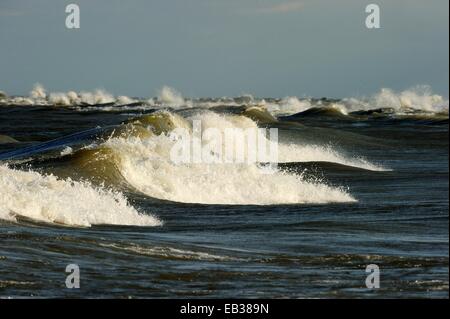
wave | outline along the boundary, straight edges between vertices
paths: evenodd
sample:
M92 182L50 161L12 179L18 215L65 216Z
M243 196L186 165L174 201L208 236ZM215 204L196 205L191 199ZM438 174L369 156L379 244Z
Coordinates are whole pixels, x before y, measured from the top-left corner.
M58 107L78 106L111 105L128 105L137 102L137 100L126 96L120 96L116 97L104 90L98 89L91 92L82 91L78 92L72 90L65 92L50 92L49 94L41 84L36 84L27 97L23 97L19 96L9 97L4 93L0 97L1 104L16 105L50 106Z
M21 171L12 169L4 165L0 167L0 219L14 221L23 217L42 222L58 224L69 226L87 227L100 224L147 226L158 226L162 223L154 216L141 214L127 202L126 198L120 193L100 188L96 188L85 182L77 182L69 179L61 180L52 175L45 176L33 171Z
M183 249L167 246L145 246L136 244L112 243L100 243L99 244L101 247L133 254L146 256L150 256L156 258L168 259L175 260L190 260L213 261L235 261L240 259L231 257L207 253L207 252L191 250L192 249Z
M36 84L35 84L33 88L30 92L30 98L37 99L35 100L42 99L46 99L47 95L45 88L40 84L38 83Z
M368 97L354 98L345 98L341 100L333 100L325 99L315 100L309 99L301 101L295 98L289 98L275 107L271 105L272 111L280 115L289 115L294 118L310 118L312 117L356 120L362 116L364 120L367 116L384 117L394 116L400 119L405 116L414 116L419 115L448 117L449 104L448 100L441 96L433 93L429 86L418 86L413 88L399 92L394 91L386 88L381 89L378 93Z
M269 170L256 164L236 164L174 163L171 158L171 151L177 140L172 130L181 127L190 129L190 121L200 120L204 129L214 127L223 132L228 128L257 128L257 124L246 116L218 114L210 111L197 112L186 118L167 111L157 111L157 112L134 119L125 124L129 128L117 134L98 146L93 145L93 149L72 154L72 158L77 158L77 166L82 167L91 166L90 170L107 176L97 165L106 165L110 176L118 176L117 171L124 180L135 189L153 198L177 202L209 204L262 205L313 203L318 204L336 202L355 202L354 198L343 188L330 186L322 181L307 181L299 174L293 174L273 168ZM309 162L312 157L316 160L336 160L350 165L356 163L346 161L331 150L312 146L283 145L280 152L282 160L293 161L305 160ZM359 164L368 165L360 160ZM141 129L132 129L137 126Z
M189 101L185 100L181 94L181 93L170 87L166 86L164 86L159 92L158 97L158 101L163 105L168 106L174 108L188 107L192 107L192 103Z
M312 162L317 161L334 163L363 169L371 171L390 171L390 169L378 164L372 163L363 157L353 157L344 155L331 145L322 145L308 144L304 145L298 144L279 144L279 163L300 162Z
M92 92L78 92L72 91L47 93L42 85L37 84L27 97L8 97L6 93L0 91L0 105L25 105L75 107L82 111L90 110L117 111L128 109L143 110L169 108L177 110L194 108L209 109L224 107L232 108L247 107L263 107L274 117L305 113L302 115L319 117L323 116L340 118L350 115L354 115L353 120L357 120L358 116L377 115L402 115L416 113L428 113L448 116L449 102L443 96L434 94L429 86L424 85L415 87L399 92L385 88L373 95L365 97L354 97L339 99L329 99L299 98L294 96L286 97L282 99L272 98L259 99L249 95L231 98L226 97L218 98L185 98L180 92L166 85L160 89L156 98L138 99L122 95L117 97L103 90L96 90Z
M286 97L276 103L265 103L266 108L273 114L278 116L287 115L298 113L307 110L314 106L309 99L305 99L301 100L296 97Z
M247 204L262 205L285 204L314 203L347 202L355 201L345 190L331 187L320 183L306 182L299 176L277 171L270 173L254 165L225 165L186 164L180 165L173 164L167 157L160 153L150 157L148 152L154 152L161 143L150 143L136 139L110 141L110 145L121 155L121 173L129 183L142 192L151 197L177 202L211 204ZM164 138L159 139L165 144Z
M285 119L291 119L312 118L317 117L321 118L328 117L335 119L349 119L348 113L345 107L342 104L334 103L328 106L314 107L308 108L308 109L290 116L285 117Z
M9 136L5 135L0 135L0 144L13 144L20 143L20 142L13 138Z
M351 112L365 110L392 109L395 113L404 114L420 111L431 113L446 113L448 116L449 105L449 101L442 96L433 93L430 86L423 85L399 92L396 92L390 89L384 88L378 93L369 97L357 98L348 98L341 100L348 112Z
M209 164L205 163L176 163L172 160L171 152L179 138L175 129L184 128L192 133L192 122L199 121L204 130L211 128L218 129L223 137L222 146L232 142L233 137L223 133L228 129L258 129L258 123L266 121L277 121L263 108L251 107L238 114L221 114L207 110L194 110L178 113L162 110L129 119L119 126L82 132L60 139L58 143L52 141L28 148L13 151L2 157L4 160L17 155L29 157L43 151L52 150L51 156L39 156L49 161L58 156L53 162L47 163L40 159L39 164L59 168L65 164L72 173L61 176L88 180L98 185L106 184L120 190L137 191L153 198L177 202L211 204L248 204L261 205L345 202L356 201L344 188L328 186L324 180L305 179L300 172L295 174L275 167L269 168L248 160L246 148L242 164L232 164L234 161ZM388 169L370 162L363 158L346 155L331 145L322 145L307 143L279 142L278 147L278 163L319 162L329 162L374 171L384 171ZM87 137L95 140L89 146L72 148L81 141L86 141ZM209 141L205 139L201 141L205 146Z
M278 146L278 163L299 162L311 162L316 161L336 163L347 166L351 166L372 171L391 171L389 169L377 164L372 163L362 157L347 156L343 154L330 144L326 145L310 144L302 144L291 142L289 143L280 143ZM294 115L283 118L289 120L299 118L319 116L321 117L326 116L348 118L341 109L333 104L326 108L312 108ZM272 124L277 122L277 119L272 116L265 107L257 106L247 108L240 114L253 120L253 128L258 124Z
M245 108L243 112L241 114L255 121L256 123L261 124L269 124L277 122L277 120L265 107L261 106L252 106Z

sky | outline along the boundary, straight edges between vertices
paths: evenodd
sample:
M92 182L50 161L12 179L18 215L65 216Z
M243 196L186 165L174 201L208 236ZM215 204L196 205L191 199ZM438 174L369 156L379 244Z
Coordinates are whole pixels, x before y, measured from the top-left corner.
M443 0L247 0L0 0L0 89L11 95L27 95L35 83L39 82L52 92L73 90L80 91L104 89L114 94L141 97L155 96L164 84L173 87L188 97L216 97L249 94L260 97L347 97L374 94L384 87L399 91L418 85L430 85L435 93L448 97L449 77L449 1ZM366 5L376 3L380 6L381 29L366 29ZM70 2L80 6L80 29L67 29L65 8Z

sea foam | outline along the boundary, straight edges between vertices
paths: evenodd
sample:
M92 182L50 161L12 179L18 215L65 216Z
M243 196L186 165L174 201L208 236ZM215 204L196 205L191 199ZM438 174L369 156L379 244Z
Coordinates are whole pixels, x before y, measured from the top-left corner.
M61 224L68 226L82 226L87 227L98 224L149 226L157 226L162 224L157 218L150 215L143 215L130 205L122 194L107 190L93 187L87 183L59 179L51 175L45 176L33 171L21 171L12 169L2 165L0 169L0 219L15 221L19 217L24 217L43 222Z
M356 98L348 98L341 100L349 112L352 111L368 110L384 108L392 108L397 113L402 113L411 110L435 113L448 113L449 107L449 101L440 95L434 94L430 86L425 85L421 85L399 92L395 92L394 90L386 88L381 89L380 92L368 97Z
M113 138L107 141L104 145L114 150L120 159L117 164L123 177L135 188L151 197L178 202L212 204L250 204L259 205L317 203L346 202L356 201L347 191L342 188L330 186L322 182L306 181L299 175L283 172L273 167L270 171L260 167L255 163L247 164L237 163L219 164L193 163L175 164L171 159L171 150L177 139L169 132L164 132L159 135L153 135L148 138L133 137L123 138ZM257 127L256 123L250 119L242 116L230 115L221 115L207 111L187 117L188 121L201 119L202 125L205 129L213 127L223 131L227 128L242 128Z

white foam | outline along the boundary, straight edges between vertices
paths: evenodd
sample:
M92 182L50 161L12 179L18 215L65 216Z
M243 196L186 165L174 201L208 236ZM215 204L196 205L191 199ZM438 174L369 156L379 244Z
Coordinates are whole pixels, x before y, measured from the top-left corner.
M164 86L159 92L158 96L158 100L165 106L168 106L174 108L188 107L192 107L192 103L190 101L186 101L183 97L180 92L177 91L173 88L166 86Z
M36 84L30 94L28 98L17 97L11 100L12 104L23 105L27 104L34 105L46 105L67 106L84 104L93 105L110 103L127 104L134 102L134 100L126 96L120 96L116 98L111 94L104 90L98 89L91 92L82 91L78 93L74 91L62 92L51 92L47 94L45 88L40 84Z
M41 84L37 83L38 84L35 84L31 92L30 93L30 98L35 99L45 99L47 95L46 96L46 92L44 88Z
M151 247L147 246L143 246L135 244L129 244L105 243L99 243L100 246L107 248L129 252L141 255L157 257L161 257L181 259L192 260L211 260L215 261L219 260L226 261L238 260L240 259L231 257L211 254L204 252L188 250L181 249L164 246L155 246Z
M70 98L66 93L57 92L55 93L50 93L48 99L51 104L55 105L68 106L72 104L72 102Z
M174 136L163 134L146 139L131 137L126 139L120 138L112 138L105 144L116 151L120 158L118 165L124 178L137 189L151 197L178 202L213 204L252 204L257 205L311 203L352 202L356 200L343 189L329 186L323 183L306 181L300 176L279 171L275 169L269 173L255 164L197 164L193 163L183 164L176 164L171 160L170 151L175 142ZM220 115L210 112L206 112L194 115L190 119L200 119L204 128L213 127L223 130L231 127L238 128L257 127L251 119L242 116Z
M116 103L120 105L130 104L131 103L136 102L135 100L127 96L118 96L116 100Z
M52 175L44 176L36 172L14 170L4 166L0 166L0 219L16 221L16 216L27 217L38 221L62 224L70 226L90 226L96 224L149 226L162 225L158 219L150 215L140 214L136 209L129 205L126 199L122 194L103 189L95 188L86 183L58 179Z
M114 96L107 92L103 90L96 90L93 92L82 92L79 94L81 102L86 103L90 105L101 104L109 103L113 103L116 101L115 100Z
M8 101L7 102L8 104L17 105L34 105L38 104L36 101L30 98L22 97L14 97Z
M384 88L378 93L370 97L344 99L343 102L348 110L349 111L368 110L382 108L393 108L398 113L406 112L408 108L420 111L431 112L435 113L442 112L448 113L449 107L449 101L442 96L433 93L431 88L423 84L401 92L396 92L390 89Z
M344 154L331 145L300 144L294 143L278 143L278 163L297 162L303 162L320 161L336 163L348 166L351 166L374 171L390 171L387 168L370 162L362 157L354 157ZM204 111L191 116L187 119L190 121L196 120L201 122L203 129L213 128L217 128L223 132L228 128L238 128L243 129L252 128L254 129L258 127L255 121L245 116L227 115L215 113L210 111Z
M303 181L301 177L275 171L271 175L254 165L239 164L175 164L170 161L168 152L162 153L160 149L168 146L168 138L160 136L160 142L154 139L150 140L142 140L137 138L112 140L107 144L118 150L121 157L120 169L122 174L130 184L149 196L161 199L189 203L220 204L253 204L257 205L305 203L350 202L355 200L343 190L318 183L311 183Z
M251 128L258 128L257 123L248 117L236 115L215 113L215 112L207 110L191 115L187 119L189 122L196 121L201 121L203 129L216 128L223 131L227 128L238 128L242 129Z
M384 108L393 108L396 113L401 115L412 110L433 113L448 113L449 107L449 100L440 95L434 94L429 86L421 85L399 92L390 89L384 88L372 96L344 98L341 102L330 105L310 99L300 99L294 96L288 96L277 102L268 102L263 99L258 99L250 95L243 95L236 100L225 97L211 101L186 99L176 90L168 86L161 88L158 93L158 98L154 99L141 100L142 106L132 106L137 109L162 108L168 107L177 109L197 107L206 109L222 105L232 106L253 105L265 106L274 116L290 115L308 110L313 107L333 107L344 115L354 111L369 110ZM42 84L36 84L27 97L8 97L0 94L1 104L24 105L57 105L62 106L86 104L92 106L99 104L115 103L115 105L129 104L138 101L123 95L117 97L103 90L95 90L91 92L78 92L72 91L47 93ZM118 109L113 106L108 108L102 107L103 111L113 111ZM80 111L84 110L81 106Z
M312 107L310 100L304 99L306 100L300 100L296 97L286 97L277 103L267 103L266 106L269 112L275 115L289 115L297 113L302 112Z
M69 146L67 146L61 151L60 155L63 156L69 155L73 153L73 149Z

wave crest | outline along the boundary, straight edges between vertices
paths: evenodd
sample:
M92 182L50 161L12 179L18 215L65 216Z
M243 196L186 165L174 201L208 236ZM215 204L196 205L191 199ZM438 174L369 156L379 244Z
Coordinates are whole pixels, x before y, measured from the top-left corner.
M205 112L197 113L183 120L166 111L152 113L149 129L157 133L145 138L137 136L119 137L111 138L101 146L114 150L117 160L115 164L119 169L121 174L131 186L150 197L177 202L211 204L251 204L258 205L343 202L352 202L356 200L342 188L328 186L324 183L307 181L301 176L284 172L274 169L269 172L255 164L238 164L174 163L171 159L171 150L176 142L176 137L171 133L175 127L185 126L187 121L200 120L203 128L207 129L213 126L223 132L228 128L256 128L257 124L248 117L236 115L223 115L212 112Z
M390 89L384 88L378 93L372 96L358 99L356 98L343 99L343 103L349 112L355 111L381 109L392 109L397 113L407 113L411 111L419 111L437 113L448 113L449 107L449 101L442 96L433 93L430 86L422 85L400 92L396 92Z

